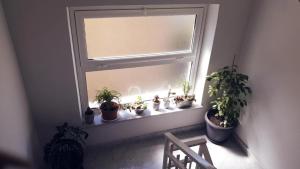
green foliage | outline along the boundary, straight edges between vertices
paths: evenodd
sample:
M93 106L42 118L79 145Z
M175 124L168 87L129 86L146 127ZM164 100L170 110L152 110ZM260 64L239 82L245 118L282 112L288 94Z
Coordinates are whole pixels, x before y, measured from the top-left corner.
M136 99L136 100L132 106L132 109L145 109L143 110L147 109L147 104L143 102L145 101L143 101L141 96L138 96Z
M137 97L134 103L127 103L122 105L122 107L124 110L128 109L129 111L139 109L143 109L143 110L147 109L147 105L143 100L141 96L137 96Z
M209 86L209 91L208 89L209 96L215 98L211 102L212 108L218 110L215 116L219 117L222 121L220 125L224 127L230 127L234 125L237 121L240 115L241 108L247 106L247 102L246 97L248 94L252 93L251 88L247 84L248 80L248 76L240 73L238 73L238 68L235 64L231 66L227 66L209 75L206 79L207 81L211 82Z
M118 102L121 95L120 93L114 90L109 90L109 89L105 87L101 90L99 90L96 96L96 99L98 102L99 103L106 101L106 102L110 102L114 99L118 100Z
M183 88L184 96L187 97L192 87L189 83L189 81L184 81L183 84Z

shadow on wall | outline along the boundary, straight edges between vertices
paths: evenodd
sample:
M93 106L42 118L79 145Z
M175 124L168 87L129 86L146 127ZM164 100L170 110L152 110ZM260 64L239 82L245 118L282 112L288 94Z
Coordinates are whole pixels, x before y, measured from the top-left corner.
M0 56L0 122L0 168L3 168L7 166L13 167L17 167L32 168L34 164L31 164L32 141L31 138L33 134L31 132L31 125L29 109L21 75L20 74L18 65L14 49L7 26L2 6L2 1L0 1L0 47L1 51Z

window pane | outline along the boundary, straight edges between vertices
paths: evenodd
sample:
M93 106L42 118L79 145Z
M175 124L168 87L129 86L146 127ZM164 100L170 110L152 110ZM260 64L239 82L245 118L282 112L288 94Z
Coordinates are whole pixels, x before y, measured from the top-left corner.
M160 94L161 97L166 96L169 88L170 87L178 93L182 93L182 89L181 86L183 81L188 79L190 68L191 62L188 63L177 63L162 65L142 67L121 69L110 70L93 72L86 72L87 87L89 102L93 102L95 100L95 96L98 90L104 87L115 90L119 91L122 95L122 101L133 101L137 95L142 95L144 99L152 99L153 95Z
M88 58L91 59L99 57L120 56L168 52L190 50L191 46L194 29L195 19L195 15L175 15L173 16L149 16L127 17L97 18L88 18L84 19L85 27L85 35L87 46Z

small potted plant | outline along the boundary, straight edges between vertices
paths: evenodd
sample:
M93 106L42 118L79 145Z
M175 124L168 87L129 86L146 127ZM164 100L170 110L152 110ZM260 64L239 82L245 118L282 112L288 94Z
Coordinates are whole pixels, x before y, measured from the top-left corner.
M108 120L106 121L114 120L117 118L119 107L119 99L121 95L120 93L114 90L109 90L108 88L104 88L98 92L96 96L96 99L100 105L100 109L101 111L103 120ZM118 103L114 102L117 101Z
M89 106L85 112L85 122L88 124L92 124L94 121L94 112Z
M77 127L70 126L66 123L65 123L61 126L56 127L57 131L58 131L53 137L51 141L45 145L44 150L44 160L49 168L50 169L82 169L83 167L83 160L84 154L83 147L88 136L88 133Z
M171 91L171 87L168 92L168 96L167 97L163 99L164 104L164 108L169 109L170 107L170 101L171 103L170 99L171 95L175 95L176 93Z
M158 95L156 95L153 100L153 109L156 111L158 111L160 106L160 100L158 99L160 99Z
M176 96L174 99L175 102L177 107L180 108L187 108L191 107L194 101L196 101L195 99L195 95L189 95L189 93L191 89L192 86L190 85L188 81L185 81L183 84L183 91L184 95L182 96Z
M145 110L147 109L147 104L143 101L141 96L139 96L135 99L137 100L132 104L125 104L123 105L123 109L129 109L129 111L133 110L137 113L135 114L141 115L144 111Z
M229 137L238 123L238 119L240 115L240 112L243 107L247 106L247 101L246 99L247 95L251 93L251 90L249 86L247 86L248 76L240 73L238 73L238 67L234 64L231 66L227 66L217 71L212 73L207 77L207 81L210 82L208 93L213 99L211 102L211 109L206 113L205 117L207 129L208 138L216 143L220 143L226 141Z

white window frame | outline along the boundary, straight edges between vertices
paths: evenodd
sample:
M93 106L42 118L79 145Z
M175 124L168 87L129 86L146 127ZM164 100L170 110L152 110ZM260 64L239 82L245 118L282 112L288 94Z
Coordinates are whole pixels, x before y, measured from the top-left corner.
M71 43L73 58L74 70L78 94L79 108L81 112L81 117L88 105L88 100L86 76L86 72L117 69L138 67L145 66L167 64L178 62L191 62L191 69L189 79L193 87L192 90L194 92L195 85L197 74L199 67L200 54L207 10L207 5L192 5L147 5L141 6L137 5L125 6L102 6L98 7L94 6L90 7L67 7ZM131 55L119 57L105 57L94 59L88 59L85 39L84 36L84 18L118 17L127 16L145 16L174 15L179 15L181 14L192 14L196 15L194 31L191 46L191 50L170 52L156 53L136 55Z

